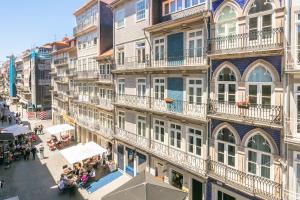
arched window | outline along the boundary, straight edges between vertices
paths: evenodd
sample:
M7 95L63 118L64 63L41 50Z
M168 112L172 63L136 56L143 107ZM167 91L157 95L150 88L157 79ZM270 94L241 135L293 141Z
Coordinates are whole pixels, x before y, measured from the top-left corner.
M272 82L273 80L270 72L264 67L260 65L259 65L253 69L248 77L247 81L248 83L248 89L249 101L251 105L255 105L259 104L263 106L268 108L271 104L272 86Z
M269 143L264 137L259 134L256 134L249 139L247 143L247 172L253 174L267 178L271 179L271 161L272 163L271 154L271 148Z
M229 68L228 67L224 67L219 74L217 78L218 84L217 82L218 90L217 88L218 94L218 101L221 102L225 102L235 103L236 99L235 100L236 92L236 76L234 72Z
M218 162L220 162L230 166L235 167L235 159L236 147L236 143L235 138L232 132L227 128L223 128L218 132L217 137L217 154Z
M254 40L263 39L271 37L272 25L272 5L270 1L271 0L255 0L252 4L249 11L249 40Z
M222 37L236 34L237 30L236 21L236 13L232 7L230 6L225 6L221 12L217 20L217 37Z

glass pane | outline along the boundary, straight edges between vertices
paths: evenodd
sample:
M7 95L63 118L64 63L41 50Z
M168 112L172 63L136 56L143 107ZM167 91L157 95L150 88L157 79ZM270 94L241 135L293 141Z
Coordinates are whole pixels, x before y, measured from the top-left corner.
M271 159L269 155L264 155L263 153L261 156L261 164L264 166L269 166L270 168L271 164L270 161L271 163Z
M218 152L220 152L224 153L225 148L223 143L218 143Z
M218 92L221 93L225 93L225 84L218 84Z
M235 147L231 145L228 145L228 154L232 156L235 156Z
M248 151L248 160L253 162L257 162L257 153L252 151Z
M235 165L235 157L231 156L228 156L228 165L232 166L233 168Z
M250 18L249 21L249 27L250 31L252 29L257 29L258 25L258 18L256 17L252 18Z
M271 97L271 86L269 85L262 85L262 96L265 97Z
M270 14L268 15L264 15L262 18L262 26L264 27L273 25L272 24L272 19L271 21L272 17L271 16L273 15Z
M262 166L261 169L261 176L266 178L270 179L270 168Z
M218 162L224 163L224 154L219 152L218 155Z
M272 77L269 71L262 66L259 66L257 67L253 70L252 71L249 76L248 78L248 82L272 82Z
M255 174L256 174L256 164L254 163L248 162L248 172Z

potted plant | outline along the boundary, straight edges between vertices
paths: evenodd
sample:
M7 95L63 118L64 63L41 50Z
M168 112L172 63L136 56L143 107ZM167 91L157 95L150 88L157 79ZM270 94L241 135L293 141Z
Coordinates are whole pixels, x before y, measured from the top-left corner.
M168 98L168 97L164 99L166 103L171 104L169 103L173 103L174 100L172 98Z
M247 100L243 100L236 103L236 104L238 108L249 109L250 105L249 101L246 99Z

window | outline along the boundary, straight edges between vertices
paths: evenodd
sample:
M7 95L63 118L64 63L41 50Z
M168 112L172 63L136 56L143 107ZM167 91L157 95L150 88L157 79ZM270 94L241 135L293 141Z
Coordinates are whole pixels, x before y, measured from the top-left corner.
M295 85L295 95L294 99L295 97L297 111L296 112L296 133L299 134L300 134L300 85Z
M146 79L137 79L137 96L140 97L145 97L146 93Z
M299 65L300 65L300 14L298 14L300 13L296 14L296 28L295 26L296 34L296 59L297 59L296 64Z
M141 43L137 43L136 45L136 49L137 63L145 63L146 56L145 51L145 43L143 42Z
M146 136L146 117L142 116L138 116L137 123L137 134L144 137Z
M163 15L167 15L172 13L180 11L184 8L188 8L192 6L196 6L202 3L205 3L205 0L167 0L163 2Z
M216 34L217 32L217 37L223 37L232 35L236 34L237 30L237 26L236 19L237 18L235 10L230 6L225 6L221 12L217 20L217 29Z
M229 195L223 192L219 191L218 192L218 200L236 200L236 198Z
M201 156L202 139L202 131L197 129L192 128L188 128L188 152L195 155L200 156Z
M154 42L155 59L155 61L161 60L165 60L164 59L165 52L164 54L165 49L164 38L159 38L161 39L155 39Z
M124 95L125 93L125 79L119 79L118 82L118 94L120 95Z
M293 158L294 165L293 169L294 171L295 183L295 187L294 192L296 193L297 199L298 200L300 195L300 153L298 152L294 152L294 160Z
M113 129L113 116L109 115L107 117L107 128L112 129Z
M194 57L201 57L202 55L202 44L203 40L202 35L202 31L200 30L196 31L193 31L188 33L188 56L193 58Z
M124 65L124 58L125 60L124 55L124 48L118 48L117 55L117 60L118 58L117 63L119 65Z
M256 134L250 138L247 144L247 149L248 147L247 154L248 162L247 167L248 173L254 174L260 176L270 179L271 177L271 148L269 142L262 136L260 134Z
M141 20L145 19L145 11L146 7L146 3L145 1L147 0L141 0L137 2L136 5L136 19L137 21L141 21Z
M251 41L261 39L269 38L271 37L272 25L272 4L270 1L266 0L255 0L251 6L251 7L249 11L249 40ZM259 31L260 32L262 33L260 35Z
M100 98L105 99L106 94L106 90L102 88L99 89L99 94Z
M232 167L235 167L235 159L236 147L236 143L235 138L232 132L227 128L223 128L218 132L217 137L217 154L218 162L219 162L223 163Z
M259 65L252 70L247 80L248 80L248 92L249 100L250 104L256 106L257 104L261 105L266 108L270 108L271 104L272 86L272 82L273 80L271 75L269 71L264 67L260 65Z
M120 111L119 110L118 117L118 128L123 129L125 129L125 113Z
M202 101L202 80L200 79L188 79L188 100L189 104L200 105L201 105Z
M116 28L120 28L124 27L125 23L125 11L126 10L122 9L117 11L115 16L116 24Z
M154 137L156 141L160 141L160 142L164 143L165 137L164 139L165 135L165 125L164 121L159 120L155 120L154 123Z
M163 100L165 97L165 80L162 78L158 78L154 79L154 96L156 100Z
M96 45L97 43L97 38L96 36L93 40L93 44Z
M100 74L106 74L105 66L106 65L102 64L100 66Z
M173 146L180 149L181 147L181 137L182 133L181 126L176 124L171 123L170 126L170 142L171 146Z
M217 87L218 87L217 91L218 93L217 97L219 102L224 102L235 103L236 101L236 78L235 74L230 68L226 67L224 68L223 68L219 74L217 79L218 81Z

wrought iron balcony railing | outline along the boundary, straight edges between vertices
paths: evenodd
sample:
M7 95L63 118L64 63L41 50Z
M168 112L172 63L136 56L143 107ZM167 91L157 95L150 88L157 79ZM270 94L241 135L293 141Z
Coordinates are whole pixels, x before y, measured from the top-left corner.
M145 56L137 57L126 57L123 59L116 59L115 63L116 67L116 69L137 69L144 68L148 67L150 63L149 62L149 55L143 55Z
M143 108L150 108L150 98L145 96L129 95L123 95L117 94L115 97L115 103L131 106Z
M121 140L129 143L138 147L146 149L149 149L149 139L144 136L135 134L130 132L123 129L117 128L117 126L115 130L116 132L115 137L116 137Z
M151 109L156 111L159 112L175 114L177 115L186 117L199 119L204 120L206 119L207 110L207 106L205 103L197 102L199 103L176 100L173 100L170 102L167 101L167 99L160 99L152 98L150 99L151 103Z
M112 128L110 128L104 127L100 125L100 122L95 122L94 125L94 130L99 133L103 136L107 138L112 138L114 134L114 130L113 132Z
M218 100L210 100L209 107L209 112L207 112L211 115L215 115L219 117L229 118L237 120L245 120L249 121L262 123L267 124L281 125L282 123L282 106L273 106L255 105L251 105L251 104L247 107L246 108L242 107L240 107L235 103L216 101Z
M269 179L259 176L251 175L228 166L218 162L210 160L209 163L209 176L210 176L227 184L234 188L237 188L243 191L264 199L270 199L277 200L281 199L281 195L282 189L280 184Z
M185 49L177 50L172 50L172 52L165 52L162 54L155 54L152 56L151 67L154 68L159 67L157 68L164 67L173 67L190 66L194 66L205 65L206 63L206 49L202 47L198 48Z
M68 58L58 58L60 59L55 59L54 58L53 63L55 66L66 65L68 64Z
M39 79L38 81L38 85L43 86L47 85L51 85L51 79Z
M285 50L286 57L287 55L286 66L285 71L290 72L300 72L300 46L297 45L297 46L286 47L288 48Z
M84 71L77 71L77 78L82 79L94 79L98 78L99 74L99 71L93 70L86 70Z
M160 17L160 21L158 22L162 22L174 20L181 19L183 18L193 16L191 15L199 16L204 12L205 6L205 2L204 0L200 0L199 3L201 4L194 6L192 6L188 8L181 8L183 9L177 12L171 14Z
M93 97L92 97L91 101L93 101L91 102L97 106L110 110L114 109L113 108L112 101L109 99L101 98L97 96Z
M108 83L112 82L112 75L110 74L100 74L99 72L98 77L98 81L103 82L107 82Z
M264 50L264 51L276 49L283 48L284 36L284 29L282 27L260 31L256 31L250 30L249 32L245 33L226 36L213 38L209 40L209 44L210 48L209 53L212 54L219 54L236 53L240 53L244 51L259 51Z

